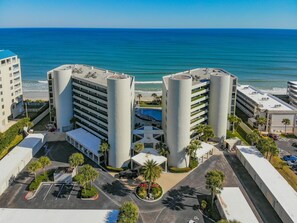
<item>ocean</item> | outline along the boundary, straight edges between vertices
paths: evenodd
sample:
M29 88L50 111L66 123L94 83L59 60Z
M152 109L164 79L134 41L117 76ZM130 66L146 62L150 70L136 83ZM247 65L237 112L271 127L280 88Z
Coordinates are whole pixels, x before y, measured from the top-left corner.
M160 82L162 76L199 67L210 67L223 68L237 76L241 84L250 84L262 89L274 89L285 88L287 80L297 80L297 30L244 29L91 29L53 28L29 28L25 29L0 29L0 49L9 49L19 55L21 59L22 73L24 84L24 91L46 91L46 72L62 64L73 63L85 64L134 75L137 82L136 89L145 91L152 90L160 90L161 86Z

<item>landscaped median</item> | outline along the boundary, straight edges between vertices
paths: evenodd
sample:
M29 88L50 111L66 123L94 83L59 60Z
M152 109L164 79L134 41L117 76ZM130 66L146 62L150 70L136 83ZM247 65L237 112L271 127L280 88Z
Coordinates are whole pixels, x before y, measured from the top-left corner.
M136 192L136 196L140 199L147 202L153 202L157 201L161 199L163 195L163 190L161 186L159 184L155 182L151 184L151 186L150 187L148 182L145 182L138 185L135 192Z

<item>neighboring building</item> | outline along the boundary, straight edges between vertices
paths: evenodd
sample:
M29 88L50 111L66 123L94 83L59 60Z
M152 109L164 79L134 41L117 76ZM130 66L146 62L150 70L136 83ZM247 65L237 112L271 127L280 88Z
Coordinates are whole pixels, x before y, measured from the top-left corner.
M22 114L24 110L23 106L22 85L21 71L20 60L16 54L8 50L0 50L0 132L6 131L9 126L7 120L16 118L18 115Z
M259 222L256 217L247 201L244 196L239 187L224 187L221 191L221 193L217 194L217 198L216 203L221 216L223 219L227 219L228 221L235 220L236 220L241 223L259 223Z
M221 69L207 68L199 68L163 77L162 98L163 111L162 124L165 135L165 140L170 150L169 161L169 166L186 167L186 158L185 149L189 144L191 139L195 137L194 130L200 124L208 124L214 129L215 137L221 142L225 140L228 123L228 115L235 115L236 101L236 92L237 78L233 75Z
M267 124L260 130L272 133L283 132L285 131L285 125L281 121L286 118L290 120L290 125L286 125L286 131L289 133L294 133L296 125L296 119L297 111L295 107L286 103L280 99L268 93L265 93L249 85L238 85L237 90L237 99L236 103L237 109L239 109L249 117L250 123L257 127L257 120L260 116L266 118Z
M268 160L264 158L262 154L253 146L238 146L236 151L238 159L239 159L248 172L260 189L282 221L288 223L297 223L297 193L281 175L271 164Z
M287 96L288 94L290 104L296 107L297 107L297 81L288 81L287 86Z
M71 130L74 122L76 126L83 128L97 137L104 140L108 140L110 146L109 157L109 165L116 167L121 167L124 163L130 159L131 135L132 129L134 125L133 117L134 109L134 77L124 74L97 68L85 65L63 65L48 72L49 93L51 116L51 121L55 122L59 131L64 132Z

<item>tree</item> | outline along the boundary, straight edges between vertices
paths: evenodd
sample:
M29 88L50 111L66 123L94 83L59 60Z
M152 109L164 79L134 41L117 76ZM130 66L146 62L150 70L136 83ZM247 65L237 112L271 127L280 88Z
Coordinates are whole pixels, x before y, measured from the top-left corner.
M259 142L260 138L260 137L257 131L254 131L248 134L247 135L247 140L253 145L257 144Z
M78 173L76 177L78 182L83 188L85 190L88 184L92 184L92 182L94 182L99 175L99 172L92 167L91 165L87 164L80 168Z
M277 148L275 143L272 139L268 138L261 138L258 143L257 146L258 150L267 158L268 158L268 154L271 150L271 147L276 147L277 150ZM272 152L275 154L275 151Z
M148 186L148 190L150 193L151 187L152 182L153 182L161 176L162 168L155 162L157 161L151 160L147 160L142 168L142 174L145 180L148 181L149 185Z
M195 131L198 136L199 139L200 137L203 133L206 125L202 124L199 124L196 129Z
M266 119L265 117L259 117L257 120L259 126L261 126L265 125L267 120Z
M106 167L107 165L107 154L110 148L110 147L107 141L104 140L104 142L103 140L100 146L99 153L103 155L104 157L104 163Z
M132 201L128 202L125 202L120 208L120 210L118 218L117 223L136 223L138 219L139 215L139 209L137 205L133 202Z
M287 135L286 130L287 125L290 125L290 119L286 118L285 117L282 121L282 122L285 126L285 135L286 133Z
M152 95L151 95L154 99L155 101L157 99L158 95L156 93L152 93Z
M40 162L38 161L34 161L30 163L28 167L28 171L31 173L35 174L34 175L35 181L36 179L36 172L42 168L42 166Z
M212 128L208 125L206 125L203 131L203 135L200 137L202 141L203 140L205 142L207 142L209 139L214 137L214 132Z
M204 210L207 208L207 201L206 200L202 200L201 203L201 209Z
M51 161L47 156L41 156L38 160L41 165L42 170L43 168L43 172L45 175L45 169L46 167L51 165L52 162Z
M240 118L234 115L229 115L228 117L228 121L232 124L233 128L232 126L232 131L234 134L234 130L238 130L237 129L239 125L242 121Z
M69 163L72 168L75 168L84 163L84 156L80 153L76 153L72 154L69 158Z
M139 104L140 104L142 96L143 95L139 93L138 95L137 93L137 96Z
M213 207L213 203L214 201L215 195L219 194L223 188L223 184L225 179L225 176L223 172L217 170L213 170L208 172L207 172L205 176L206 180L206 189L208 189L210 190L212 199L211 200L211 207Z
M156 144L156 149L161 156L163 156L167 157L170 153L170 151L165 143L161 142L160 142Z
M136 143L134 146L134 152L139 153L144 149L144 144L142 143Z
M192 158L196 159L196 153L199 148L202 148L201 143L201 142L197 140L193 140L190 145L186 147L186 154L190 156L190 158Z

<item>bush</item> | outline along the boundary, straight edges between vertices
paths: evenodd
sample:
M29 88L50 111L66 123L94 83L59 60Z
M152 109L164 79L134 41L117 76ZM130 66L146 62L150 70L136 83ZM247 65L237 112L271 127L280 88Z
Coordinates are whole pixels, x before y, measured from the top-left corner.
M37 190L37 189L42 182L48 182L49 180L47 172L44 173L46 174L42 174L36 177L36 180L33 180L29 186L29 191L33 191Z
M169 171L173 173L185 173L190 171L192 169L189 167L181 168L173 167L169 167Z
M157 198L161 197L162 193L162 188L160 187L155 187L151 189L151 192L154 198L155 199L159 199Z
M118 168L110 166L106 166L106 169L112 172L119 172L123 171L123 168Z
M207 208L207 201L206 200L202 200L201 203L201 209L204 210Z
M198 165L199 164L197 159L191 158L189 163L189 167L192 169L196 168Z
M144 187L139 187L137 191L137 194L140 198L145 199L147 196L147 189Z
M131 202L126 202L121 206L118 218L117 223L136 223L138 219L139 213L139 209L137 205L135 203Z
M81 196L83 198L90 198L95 197L98 193L97 189L93 186L92 187L84 189L82 189Z

